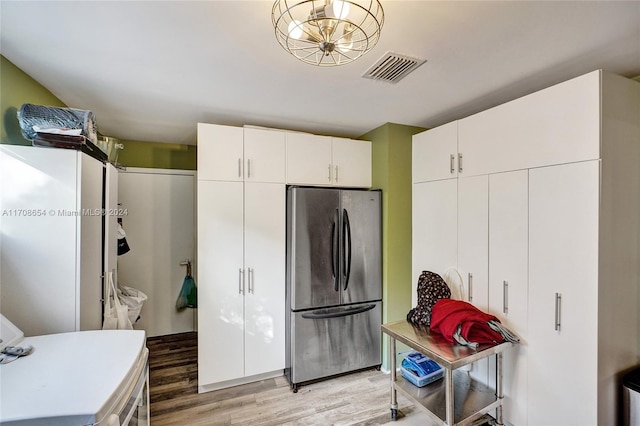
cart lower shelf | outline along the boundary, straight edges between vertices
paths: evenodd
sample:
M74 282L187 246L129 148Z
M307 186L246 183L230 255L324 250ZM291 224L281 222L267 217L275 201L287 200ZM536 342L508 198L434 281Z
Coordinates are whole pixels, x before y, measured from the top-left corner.
M469 425L473 424L487 413L500 405L500 401L496 396L495 390L471 378L466 371L453 371L454 395L454 423L461 425ZM394 384L395 389L415 403L417 407L425 410L434 421L443 422L446 417L446 392L444 378L421 388L415 386L399 375Z

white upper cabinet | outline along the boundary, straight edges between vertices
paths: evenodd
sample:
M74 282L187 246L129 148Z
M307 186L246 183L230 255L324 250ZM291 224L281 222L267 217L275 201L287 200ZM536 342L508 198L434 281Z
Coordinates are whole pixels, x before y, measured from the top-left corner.
M243 129L239 127L226 126L210 124L198 123L197 136L198 141L197 160L198 180L205 180L243 181L242 171L243 161Z
M238 127L198 123L198 180L247 181L285 183L285 139L284 132L276 130Z
M287 135L287 152L286 157L287 183L292 184L352 187L363 187L367 188L371 186L371 142L365 141L290 132Z
M285 132L276 130L249 128L244 128L244 177L246 181L278 183L285 183Z
M332 137L332 165L333 163L332 176L333 184L338 186L359 187L371 188L371 174L372 170L371 157L371 142L366 141Z
M286 159L287 183L293 184L312 185L330 185L332 180L331 171L331 137L302 133L286 132Z
M458 121L458 143L459 151L464 157L464 165L461 175L474 175L523 169L600 158L600 72L596 71L490 109Z
M436 128L414 135L412 141L412 158L418 160L413 162L412 169L413 183L444 179L458 176L459 159L458 158L458 127L457 122L452 122Z

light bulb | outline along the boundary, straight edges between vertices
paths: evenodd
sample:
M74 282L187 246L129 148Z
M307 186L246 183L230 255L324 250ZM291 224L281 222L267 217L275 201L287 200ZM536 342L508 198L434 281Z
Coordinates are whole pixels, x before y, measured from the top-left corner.
M352 24L348 24L344 26L343 32L343 36L339 40L337 44L338 49L343 52L349 52L353 47L353 34L354 28Z
M353 47L353 41L339 41L337 45L339 50L346 53L347 52L349 52Z
M293 38L298 39L300 39L303 33L302 23L298 20L294 20L288 24L288 35Z
M336 0L331 3L333 17L340 19L345 19L348 15L350 10L350 6L348 2L343 1L339 0Z

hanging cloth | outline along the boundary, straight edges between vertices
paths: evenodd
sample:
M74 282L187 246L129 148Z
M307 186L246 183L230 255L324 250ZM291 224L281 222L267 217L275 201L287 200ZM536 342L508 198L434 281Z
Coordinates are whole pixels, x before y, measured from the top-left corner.
M122 226L120 221L118 222L117 237L117 255L119 256L125 254L130 251L130 248L127 242L126 238L126 234Z
M187 273L184 279L178 298L176 302L176 309L181 310L187 308L197 308L197 289L194 278L191 275L191 265L189 261L187 264Z

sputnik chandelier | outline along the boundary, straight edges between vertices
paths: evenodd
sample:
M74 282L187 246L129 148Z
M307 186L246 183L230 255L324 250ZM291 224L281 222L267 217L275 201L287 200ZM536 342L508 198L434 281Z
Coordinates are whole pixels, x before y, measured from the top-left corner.
M279 0L274 3L272 10L272 19L277 39L283 48L301 61L318 66L335 66L349 63L363 55L374 47L378 41L384 18L384 12L379 1L369 1L311 0L295 1Z

